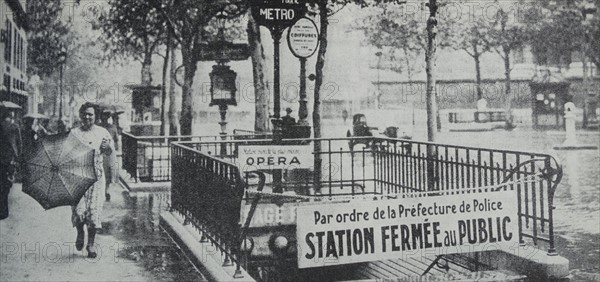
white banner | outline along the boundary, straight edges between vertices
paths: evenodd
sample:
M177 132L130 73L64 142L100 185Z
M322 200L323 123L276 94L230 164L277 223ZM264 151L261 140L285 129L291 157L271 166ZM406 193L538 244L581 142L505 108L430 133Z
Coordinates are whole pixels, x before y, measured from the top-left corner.
M246 171L272 169L299 169L297 168L307 169L312 167L314 161L311 146L307 145L254 145L250 146L240 146L238 149L238 160L243 170Z
M426 255L434 255L514 248L518 243L517 197L515 191L498 191L500 192L437 196L376 201L364 201L336 204L299 206L297 210L297 233L298 267L305 268L402 258L419 257Z

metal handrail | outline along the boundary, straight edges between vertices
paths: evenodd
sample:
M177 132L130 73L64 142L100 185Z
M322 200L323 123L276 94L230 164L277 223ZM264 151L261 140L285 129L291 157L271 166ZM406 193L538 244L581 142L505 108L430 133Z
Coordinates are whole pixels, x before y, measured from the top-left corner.
M332 188L360 185L368 188L363 192L388 194L423 191L457 192L462 189L473 189L504 183L508 177L534 176L541 173L556 176L526 183L514 184L518 191L519 239L522 244L525 238L533 239L534 244L540 241L549 243L548 254L554 254L553 217L552 211L554 195L561 176L560 167L555 158L547 154L443 144L394 138L370 137L342 137L338 138L319 138L307 139L312 142L321 142L322 152L312 152L321 156L324 160L326 174L319 178L318 187L329 188L329 193L322 196L332 196ZM237 146L248 144L270 144L271 140L265 139L220 141L219 140L203 142L183 141L178 144L192 147L217 148L222 145L227 146L226 155L219 155L216 149L214 157L230 165L236 165ZM340 141L366 140L378 145L360 151L338 148ZM543 161L544 166L541 172L536 171L532 163ZM548 237L542 236L548 226ZM369 159L369 169L365 165L365 159ZM552 163L557 166L559 170L553 170ZM332 167L331 163L336 163L339 167ZM339 175L332 175L336 169ZM196 152L207 152L200 149Z

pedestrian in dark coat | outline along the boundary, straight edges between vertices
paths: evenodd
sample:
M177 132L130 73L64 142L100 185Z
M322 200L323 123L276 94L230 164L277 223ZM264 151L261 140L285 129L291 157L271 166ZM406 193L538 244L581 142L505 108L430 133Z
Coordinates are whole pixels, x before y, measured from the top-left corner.
M1 113L2 119L0 123L0 206L0 220L7 218L9 215L8 196L14 180L16 169L21 153L21 135L19 126L14 121L14 112L6 110Z

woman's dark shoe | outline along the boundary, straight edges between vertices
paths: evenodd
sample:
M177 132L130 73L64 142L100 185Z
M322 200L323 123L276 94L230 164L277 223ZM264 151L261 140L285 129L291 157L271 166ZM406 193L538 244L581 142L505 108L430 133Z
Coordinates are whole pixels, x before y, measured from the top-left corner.
M83 249L84 243L84 226L82 225L77 225L76 227L77 231L77 235L75 245L77 250L80 251Z
M96 258L97 256L97 254L94 246L88 245L86 248L86 249L88 253L87 257L90 258Z
M88 258L96 258L97 256L96 250L94 246L95 241L96 229L94 228L88 228L88 244L86 248L86 249L88 253Z
M105 196L106 201L110 201L111 199L111 195L108 193L106 193Z

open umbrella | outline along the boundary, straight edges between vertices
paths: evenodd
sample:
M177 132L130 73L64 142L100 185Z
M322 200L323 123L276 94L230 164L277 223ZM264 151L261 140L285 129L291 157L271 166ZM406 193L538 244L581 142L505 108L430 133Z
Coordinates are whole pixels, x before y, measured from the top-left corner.
M112 104L101 102L97 104L98 105L101 111L108 111L115 114L121 114L125 112L125 108L123 105L117 104Z
M22 107L12 102L8 101L2 101L1 100L0 105L8 109L22 109Z
M96 181L97 177L94 165L94 149L85 144L72 134L65 133L56 135L47 136L37 143L34 148L27 153L24 164L24 170L23 191L40 203L46 210L57 206L76 205L87 191Z
M37 113L29 113L25 115L24 118L41 119L49 119L49 117L45 115Z

